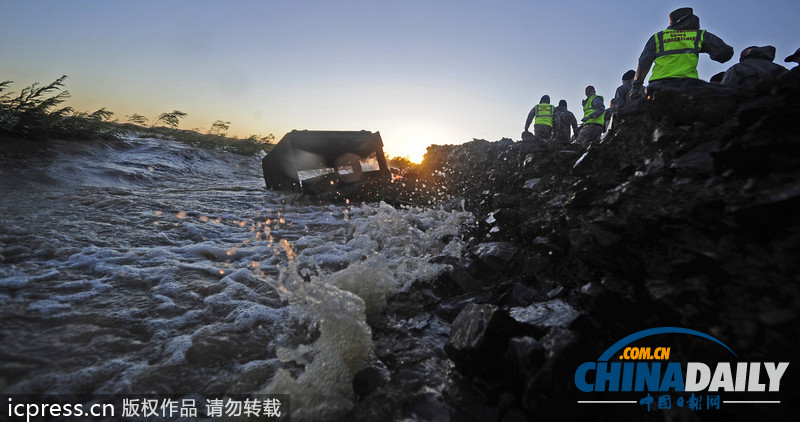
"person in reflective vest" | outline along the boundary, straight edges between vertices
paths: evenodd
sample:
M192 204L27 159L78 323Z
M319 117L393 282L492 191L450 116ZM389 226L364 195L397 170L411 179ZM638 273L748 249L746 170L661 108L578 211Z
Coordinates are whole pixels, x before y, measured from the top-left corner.
M582 126L579 131L576 142L585 147L587 147L594 143L599 142L602 133L604 129L604 120L605 108L603 102L603 97L597 95L594 87L590 85L585 88L586 99L582 101L584 116L581 120Z
M733 48L712 33L700 29L699 18L693 14L693 9L687 7L674 10L669 16L670 24L666 30L658 32L649 38L639 58L635 76L632 82L631 98L641 98L643 83L652 66L652 74L649 80L648 88L663 88L684 89L707 84L699 80L697 65L699 58L699 53L708 53L711 59L721 63L727 62L733 55Z
M540 100L540 103L533 107L529 113L524 128L527 133L532 122L534 125L534 136L544 140L549 140L552 135L555 116L554 115L554 108L550 103L550 99L548 95L543 95Z

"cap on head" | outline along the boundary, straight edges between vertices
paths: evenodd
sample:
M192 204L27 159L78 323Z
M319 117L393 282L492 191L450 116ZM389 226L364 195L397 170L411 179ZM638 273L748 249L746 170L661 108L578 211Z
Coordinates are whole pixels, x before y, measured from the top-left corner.
M540 103L545 103L549 104L550 103L550 99L549 95L543 95L540 100Z
M788 56L785 58L785 62L796 62L800 63L800 48L798 48L792 55Z
M693 9L689 7L680 8L675 10L669 14L670 25L675 25L683 19L689 16L693 15Z
M753 50L759 48L756 46L749 46L741 51L740 54L740 58L739 56L740 61L752 53Z
M560 100L558 106L561 107L567 107L567 103L564 99Z
M740 54L740 62L745 59L750 58L758 58L773 61L775 57L776 51L776 47L769 45L765 46L750 46L742 50Z
M633 79L635 75L635 71L633 70L629 70L623 74L622 79L624 81L632 80Z

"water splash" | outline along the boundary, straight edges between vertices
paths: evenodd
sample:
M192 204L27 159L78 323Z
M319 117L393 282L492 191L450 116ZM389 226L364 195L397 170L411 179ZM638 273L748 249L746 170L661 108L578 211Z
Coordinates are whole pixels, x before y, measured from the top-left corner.
M301 366L303 371L295 375L288 369L280 369L263 392L292 394L292 417L298 420L332 420L342 416L354 405L353 376L374 357L369 319L381 313L392 294L410 287L413 281L429 281L446 269L446 265L429 263L431 257L444 255L459 256L464 246L458 235L472 218L470 213L414 208L396 209L382 202L376 205L363 205L352 210L349 231L341 241L325 241L314 236L306 236L296 241L300 251L294 251L288 242L280 242L289 262L276 279L262 276L291 304L289 314L320 334L313 342L292 348L278 347L277 353L280 360L291 367ZM317 261L329 262L338 258L347 263L346 268L327 274ZM304 271L300 264L314 267L314 272Z
M292 417L296 420L330 420L340 417L352 407L354 402L353 377L366 363L372 352L371 330L366 321L366 305L360 297L339 288L317 277L312 277L307 281L299 276L296 261L292 260L286 268L282 269L277 281L267 280L275 285L282 298L290 302L290 315L320 333L312 344L302 344L294 349L279 346L276 351L281 362L301 365L304 371L296 377L287 369L280 369L263 392L290 394L292 401Z

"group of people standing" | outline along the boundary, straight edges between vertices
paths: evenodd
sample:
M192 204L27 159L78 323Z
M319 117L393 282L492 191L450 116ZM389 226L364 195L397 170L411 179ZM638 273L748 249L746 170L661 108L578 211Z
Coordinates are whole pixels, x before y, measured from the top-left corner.
M563 143L569 143L571 139L570 130L574 133L575 141L584 147L599 139L606 126L606 111L603 101L603 97L597 95L594 87L590 85L585 88L586 98L582 102L584 112L580 127L573 113L568 110L566 101L561 99L557 108L552 106L548 95L543 95L540 101L530 112L527 118L523 135L523 141L538 138L542 140L552 140ZM534 131L532 136L528 130L533 122Z
M776 49L772 46L751 46L741 52L740 61L725 72L715 76L710 83L699 79L697 69L699 53L706 53L715 61L725 63L733 57L734 49L712 33L700 29L699 20L692 8L684 7L669 13L670 24L666 30L658 32L648 39L638 61L637 69L625 72L622 77L622 84L617 90L609 108L604 108L603 97L596 94L594 86L585 87L586 98L582 101L583 116L579 127L573 113L569 112L565 100L560 100L558 108L551 106L549 95L544 95L528 114L522 141L552 141L567 143L571 140L585 147L599 141L612 116L625 116L637 110L643 98L661 89L711 91L719 92L735 89L753 89L763 80L780 77L787 69L773 62ZM794 54L786 58L787 62L800 62L800 48ZM643 87L644 79L653 67L646 93ZM532 122L534 127L533 135L528 131ZM570 128L574 134L570 137Z

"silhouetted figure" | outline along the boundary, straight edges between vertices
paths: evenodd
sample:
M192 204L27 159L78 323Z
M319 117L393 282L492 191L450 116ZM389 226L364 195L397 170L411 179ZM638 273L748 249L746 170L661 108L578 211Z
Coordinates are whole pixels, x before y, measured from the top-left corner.
M740 54L739 63L733 65L726 71L721 84L734 88L755 89L759 82L767 80L774 79L787 72L786 68L773 62L776 52L775 46L752 46L743 50Z
M556 125L554 128L555 140L564 143L569 143L571 138L570 129L571 127L573 136L576 136L578 132L577 120L573 113L567 109L567 103L564 99L560 100L558 105L555 109Z
M608 127L611 121L619 121L619 119L633 112L638 109L641 102L641 98L631 98L630 94L632 87L632 81L635 75L635 70L629 70L622 75L622 84L615 90L615 95L607 112L605 125Z
M554 108L550 103L550 99L548 95L543 95L540 100L540 103L532 108L527 118L524 130L528 132L530 126L533 121L534 127L534 136L544 140L548 140L552 137L554 122Z
M788 56L783 60L787 63L795 62L796 63L800 63L800 48L798 48L792 55ZM796 69L800 66L796 66L792 68L792 70Z
M632 88L632 82L635 75L635 70L629 70L622 75L622 83L616 90L614 98L611 105L609 108L613 114L623 115L628 114L632 111L635 110L640 101L639 100L630 98L630 92Z
M649 38L640 56L635 76L632 83L631 98L641 97L643 83L652 66L652 74L649 80L648 93L653 90L668 88L683 90L697 87L705 88L712 85L698 79L697 65L700 53L708 53L711 59L723 63L727 62L733 55L733 48L712 33L700 29L699 18L693 14L692 8L685 7L675 10L669 15L670 24L666 30L658 32Z

